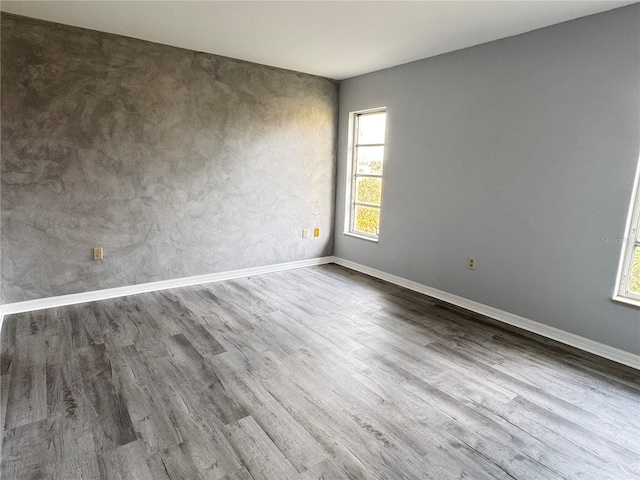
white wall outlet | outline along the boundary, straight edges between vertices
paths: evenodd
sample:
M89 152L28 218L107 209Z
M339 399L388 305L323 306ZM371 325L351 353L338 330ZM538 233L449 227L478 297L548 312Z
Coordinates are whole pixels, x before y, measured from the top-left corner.
M302 238L308 238L309 236L309 229L303 229L302 232Z
M469 256L467 265L469 269L474 270L476 269L476 259Z
M97 248L93 248L93 260L103 260L103 248L101 247L95 247Z

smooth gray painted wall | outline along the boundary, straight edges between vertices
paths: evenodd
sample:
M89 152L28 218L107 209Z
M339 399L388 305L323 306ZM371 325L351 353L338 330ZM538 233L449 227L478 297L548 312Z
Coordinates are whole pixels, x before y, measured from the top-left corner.
M639 154L640 110L640 5L635 5L341 82L335 255L540 322L633 353L640 354L640 310L611 301L634 176ZM348 112L380 106L388 106L388 142L383 191L380 240L378 244L343 236ZM476 271L465 268L469 256L477 258Z
M310 258L332 254L338 84L331 80L201 53L30 19L2 14L2 290L4 303ZM321 228L321 238L301 239L301 228ZM91 261L90 255L92 246L105 247L105 261Z

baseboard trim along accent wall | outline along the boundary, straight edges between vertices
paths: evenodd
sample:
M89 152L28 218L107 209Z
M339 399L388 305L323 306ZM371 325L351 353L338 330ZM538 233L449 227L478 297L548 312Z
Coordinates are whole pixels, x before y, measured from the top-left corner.
M446 302L482 315L582 350L640 370L640 356L552 327L532 320L443 291L400 277L390 274L347 260L335 256L333 262L339 265L400 286Z
M203 284L244 277L330 263L335 259L331 256L269 265L229 271L140 284L59 296L5 304L1 306L1 313L5 315L58 307L143 293L181 287Z
M338 257L328 256L304 260L263 266L148 283L80 293L6 304L0 307L0 332L2 325L2 320L5 315L58 307L174 288L202 284L311 266L333 263L446 302L502 322L599 356L640 370L640 356L614 348L604 344L492 307L394 275Z

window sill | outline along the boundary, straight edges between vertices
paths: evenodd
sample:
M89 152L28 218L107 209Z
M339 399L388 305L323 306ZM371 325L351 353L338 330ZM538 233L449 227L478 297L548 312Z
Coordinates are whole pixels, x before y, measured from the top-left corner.
M371 237L363 235L360 235L356 233L350 232L344 232L344 235L347 236L364 240L375 243L378 243L378 238Z
M613 301L640 308L640 300L622 296L617 295L612 298Z

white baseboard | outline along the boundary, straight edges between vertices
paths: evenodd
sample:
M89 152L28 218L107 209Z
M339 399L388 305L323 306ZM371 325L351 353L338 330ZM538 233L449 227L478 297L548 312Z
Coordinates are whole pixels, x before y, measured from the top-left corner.
M334 256L334 263L371 276L406 288L483 315L499 321L594 354L640 370L640 356L543 324L532 320L452 294L400 277L390 274L347 260Z
M409 289L483 315L499 321L617 362L640 370L640 356L604 344L492 307L400 277L390 274L338 257L327 256L318 258L223 272L100 290L6 304L0 306L0 332L4 315L51 308L173 288L202 284L311 266L333 263Z
M330 263L335 260L332 256L310 259L236 270L174 279L86 292L32 300L5 304L0 307L3 315L39 310L119 297L136 294L220 281L243 277Z

